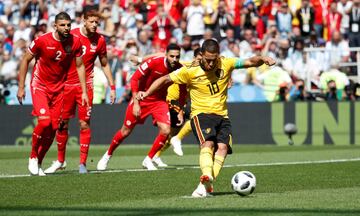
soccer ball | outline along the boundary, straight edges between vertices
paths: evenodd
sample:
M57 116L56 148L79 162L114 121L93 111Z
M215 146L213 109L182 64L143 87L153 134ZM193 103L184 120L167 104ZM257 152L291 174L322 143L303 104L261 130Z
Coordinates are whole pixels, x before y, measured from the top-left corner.
M256 180L255 175L248 171L240 171L233 176L231 180L232 189L239 195L242 196L246 196L254 192L256 185Z

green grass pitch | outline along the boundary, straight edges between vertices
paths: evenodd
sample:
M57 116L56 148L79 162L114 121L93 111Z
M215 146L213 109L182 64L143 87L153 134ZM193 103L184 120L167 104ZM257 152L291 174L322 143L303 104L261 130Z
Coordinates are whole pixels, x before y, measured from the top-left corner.
M44 177L28 177L27 164L30 147L0 147L0 215L163 215L301 215L360 215L360 146L291 146L283 147L264 145L235 145L233 155L228 156L224 167L214 186L214 197L203 199L190 198L191 193L197 186L200 174L198 166L198 147L194 145L184 145L184 157L177 157L170 149L162 155L163 160L170 165L169 168L157 171L141 171L141 163L150 147L149 145L120 145L110 162L109 167L110 172L99 173L95 172L97 162L105 151L107 146L93 146L89 149L88 168L92 172L86 175L78 175L79 150L77 146L68 146L67 157L68 168L53 175ZM254 194L246 197L240 197L233 192L230 186L230 181L233 174L241 170L248 170L254 173L257 179L257 186ZM47 168L56 157L56 146L54 145L45 159L43 167Z

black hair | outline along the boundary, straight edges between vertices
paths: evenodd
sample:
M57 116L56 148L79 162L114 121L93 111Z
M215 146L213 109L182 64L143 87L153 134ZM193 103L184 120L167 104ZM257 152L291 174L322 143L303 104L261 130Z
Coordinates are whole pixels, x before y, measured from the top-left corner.
M55 17L55 23L59 20L66 20L71 21L71 18L68 13L64 12L62 12L58 13Z
M171 43L167 46L166 51L167 52L169 52L171 50L176 50L180 51L181 49L179 45L174 43Z
M215 39L206 39L203 43L201 48L201 52L204 53L205 53L205 51L212 53L220 53L220 49L219 44Z
M194 57L198 56L200 54L201 50L200 46L198 49L197 47L194 51Z

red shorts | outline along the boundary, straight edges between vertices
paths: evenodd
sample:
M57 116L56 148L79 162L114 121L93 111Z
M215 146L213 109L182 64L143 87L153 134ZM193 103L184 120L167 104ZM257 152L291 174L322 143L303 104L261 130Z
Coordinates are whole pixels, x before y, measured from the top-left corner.
M124 125L128 128L132 129L133 128L138 124L143 124L148 116L151 115L153 119L153 124L155 124L158 122L164 123L170 125L170 117L169 110L167 102L163 101L149 102L140 102L141 110L141 116L137 119L133 114L133 106L134 104L132 100L131 100L127 108L125 117L124 121Z
M57 129L58 127L61 116L61 113L63 105L63 92L50 93L45 91L45 90L34 87L31 87L31 91L33 107L32 114L33 116L44 117L49 116L52 122L52 125L53 129Z
M92 85L87 85L87 93L89 100L89 106L83 106L82 103L82 93L81 86L79 85L65 85L64 92L64 102L62 118L67 119L75 117L76 107L78 107L78 116L79 120L83 120L86 121L90 120L93 97L93 89Z

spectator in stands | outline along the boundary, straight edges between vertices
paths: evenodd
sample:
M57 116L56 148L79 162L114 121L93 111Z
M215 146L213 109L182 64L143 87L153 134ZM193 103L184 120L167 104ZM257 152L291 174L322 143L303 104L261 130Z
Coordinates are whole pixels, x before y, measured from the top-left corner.
M349 16L349 46L352 47L360 47L360 0L354 0L353 3L353 5L350 11ZM354 51L351 55L351 58L353 62L356 62L356 54ZM357 75L358 73L359 75L360 71L357 71ZM355 74L356 74L354 70L352 73Z
M227 50L228 45L230 42L234 42L239 43L239 41L235 39L234 30L232 28L228 28L228 30L227 28L225 32L226 36L225 39L224 39L219 43L220 47L220 52L223 52L226 48Z
M152 18L146 25L151 26L154 33L153 44L155 51L165 51L166 48L172 36L171 34L172 28L177 28L178 26L177 22L175 21L173 17L165 12L164 6L160 4L160 5L157 6L157 15Z
M128 6L124 12L122 13L121 22L121 26L125 27L127 33L126 34L126 38L137 38L138 29L136 24L138 19L142 19L142 15L136 12L134 3L129 2Z
M288 4L284 2L281 5L280 10L276 13L275 18L277 25L278 30L283 38L289 37L288 36L290 32L291 34L292 28L292 16L288 7Z
M337 4L337 10L342 16L340 27L340 31L344 38L348 39L349 26L350 16L349 18L349 13L351 10L353 2L348 0L339 0Z
M220 0L217 8L212 15L211 19L212 29L213 27L214 38L218 40L219 42L226 38L227 34L226 33L227 29L231 29L234 23L234 19L233 15L228 12L225 0Z
M326 26L327 32L326 38L328 42L329 41L332 39L334 32L336 32L340 31L340 27L342 16L337 10L337 4L336 2L332 2L330 5L330 9L328 14L325 16L324 23L325 28Z
M191 4L183 10L183 19L187 21L186 33L192 37L192 40L200 40L202 39L205 32L205 26L204 19L205 13L206 15L205 9L201 4L200 0L193 0Z
M297 81L296 79L294 86L290 89L289 96L289 100L292 101L305 101L311 99L310 96L306 90L306 88L305 83L303 79L298 79Z
M328 10L331 0L311 0L311 2L314 8L315 12L314 28L316 33L318 37L323 37L323 18L328 12Z
M18 27L14 34L14 42L19 41L17 40L23 39L28 43L30 43L32 34L32 29L27 25L26 21L22 19L23 20L20 20Z
M29 22L31 26L36 27L38 24L43 15L46 10L46 6L44 4L44 0L26 0L24 5L22 6L21 10L21 14L24 19Z
M325 95L325 98L329 100L333 100L337 97L337 100L341 100L345 86L349 85L349 79L346 75L346 74L340 71L336 65L333 65L331 69L329 71L323 72L320 76L320 87L322 91Z
M301 8L298 9L296 13L296 16L299 21L299 26L301 31L301 35L304 39L305 38L309 37L311 32L313 29L315 17L315 12L312 6L310 5L309 0L303 0Z
M17 76L18 62L13 59L10 52L6 51L4 51L2 58L2 65L0 69L0 77L4 77L3 78L6 83L13 79L16 80L17 78Z
M6 13L8 21L8 23L13 25L15 26L19 25L19 24L21 17L21 12L20 1L18 0L12 0L11 2L6 9Z
M332 40L327 42L326 44L327 56L328 61L330 65L339 65L339 64L344 62L348 62L349 60L350 55L348 42L343 39L340 32L336 30L333 34Z
M254 35L254 31L251 29L245 29L243 32L243 39L240 43L239 45L240 47L240 56L245 57L243 56L248 56L248 53L252 51L251 46L251 41L252 39L256 39Z
M152 53L153 53L153 50L151 41L148 34L145 30L140 30L140 31L138 35L137 46L139 50L139 56L143 57Z
M256 30L256 26L258 21L259 21L259 15L255 5L252 1L249 1L248 3L244 5L244 7L241 13L241 23L242 29L247 29Z

